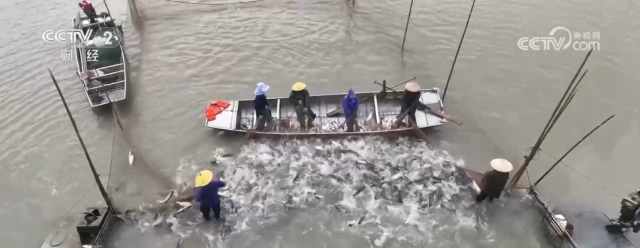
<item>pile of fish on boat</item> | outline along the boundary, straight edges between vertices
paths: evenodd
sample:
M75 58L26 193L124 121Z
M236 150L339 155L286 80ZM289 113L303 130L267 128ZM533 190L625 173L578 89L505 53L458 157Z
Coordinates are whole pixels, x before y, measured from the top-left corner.
M430 149L423 143L416 144L408 138L401 138L391 143L376 136L360 139L331 140L328 144L318 139L273 141L265 140L253 141L245 145L239 155L232 159L223 159L217 163L225 169L219 172L224 178L228 188L223 194L223 213L227 225L236 231L275 222L287 218L287 213L291 208L322 210L340 215L351 220L345 224L365 231L367 223L392 229L395 237L415 233L415 227L424 232L416 237L429 233L451 221L453 215L457 216L457 222L461 218L468 218L475 222L474 211L465 207L472 204L472 181L460 166L462 162L455 159L445 152ZM154 216L156 226L165 222L178 223L166 219L185 210L200 218L196 209L189 210L193 187L187 187L154 205L142 207L140 211ZM367 229L368 234L381 235L377 227ZM188 228L188 223L184 223L174 229Z
M393 126L396 120L396 116L381 116L381 121L378 125L373 118L373 110L367 117L358 119L358 126L360 131L369 131L390 130L395 129ZM308 132L315 133L337 133L346 132L347 128L344 121L339 121L333 118L318 118L314 124L314 126L308 130ZM300 130L300 125L294 116L292 115L278 120L276 124L280 132L296 132ZM243 120L242 126L249 127L253 126L253 124L248 122L248 120Z

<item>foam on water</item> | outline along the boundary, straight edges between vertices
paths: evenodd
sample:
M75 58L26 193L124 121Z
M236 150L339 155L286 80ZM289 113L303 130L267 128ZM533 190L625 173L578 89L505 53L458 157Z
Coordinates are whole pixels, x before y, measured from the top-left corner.
M295 218L306 215L313 221L317 221L320 229L326 229L329 234L338 232L367 238L371 246L385 246L390 243L407 243L430 245L453 245L464 239L482 243L491 243L495 237L494 230L488 226L483 213L484 209L474 205L472 181L463 171L464 161L453 157L445 151L431 149L423 143L413 142L405 138L390 140L378 138L324 141L312 140L253 141L244 145L239 155L231 159L218 156L219 173L227 183L223 199L225 225L206 225L195 207L176 218L169 218L173 231L183 236L201 232L214 245L233 240L234 236L249 239L262 230L285 226ZM332 219L330 228L323 226L322 216ZM185 162L180 168L185 171L196 168ZM308 231L300 230L300 235L315 228L310 226Z

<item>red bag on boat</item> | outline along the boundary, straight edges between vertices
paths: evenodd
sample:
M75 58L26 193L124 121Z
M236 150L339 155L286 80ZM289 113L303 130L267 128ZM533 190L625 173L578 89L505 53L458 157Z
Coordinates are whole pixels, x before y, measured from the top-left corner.
M221 113L225 109L229 107L230 105L228 102L224 101L211 101L207 107L205 109L205 114L207 121L211 121L215 120L217 115Z
M221 101L215 100L217 101L211 101L209 105L214 105L219 107L223 109L223 110L229 107L231 105L227 102L225 101Z

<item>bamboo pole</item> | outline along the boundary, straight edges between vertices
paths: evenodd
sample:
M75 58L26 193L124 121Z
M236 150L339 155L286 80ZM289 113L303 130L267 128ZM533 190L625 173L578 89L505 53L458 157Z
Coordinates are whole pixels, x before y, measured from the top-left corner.
M616 115L614 114L613 114L599 125L592 130L580 140L569 150L554 164L534 183L534 187L538 185L540 182L542 180L572 151L588 137L598 129L606 123Z
M109 15L112 21L114 20L114 18L111 13L106 2L108 0L103 0L103 2L107 11L107 12ZM115 21L114 22L115 24Z
M411 15L413 3L415 1L411 0L409 12L407 19L407 21L405 29L403 41L401 50L403 53L404 49L406 38L407 33Z
M71 122L77 137L81 145L86 158L89 164L92 174L102 196L107 206L112 210L117 213L117 211L113 205L104 187L101 182L98 174L96 170L81 136L80 135L77 125L69 109L65 99L54 76L53 77L52 71L48 68L49 73L63 104L69 118Z
M459 53L470 21L475 4L475 0L473 0L466 24L461 38L451 67L445 87L442 98L443 103L444 102L449 85L454 69L457 59Z
M586 56L579 68L576 72L570 84L565 91L561 99L558 103L551 117L530 152L526 157L525 155L525 160L510 182L511 188L515 188L519 180L526 170L534 156L535 156L546 136L549 132L551 127L553 126L554 120L558 120L559 116L556 116L561 107L561 106L565 105L565 99L571 90L574 83L591 54L593 50L592 48Z
M542 138L543 140L546 139L546 138L550 131L552 129L559 118L564 112L573 99L582 81L582 80L588 71L588 69L582 73L582 74L580 78L574 86L558 112L554 118L551 124L547 130Z

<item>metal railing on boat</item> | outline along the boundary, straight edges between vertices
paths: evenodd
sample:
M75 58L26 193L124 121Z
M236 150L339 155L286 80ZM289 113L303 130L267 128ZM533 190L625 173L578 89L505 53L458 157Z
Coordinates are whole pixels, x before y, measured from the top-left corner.
M578 248L578 246L571 236L563 226L557 221L553 212L546 203L540 196L533 186L529 189L529 193L531 196L542 216L542 222L544 222L548 233L552 243L555 247L562 248Z

